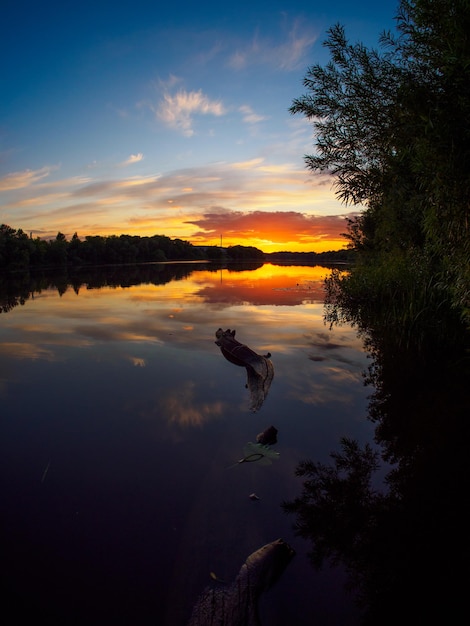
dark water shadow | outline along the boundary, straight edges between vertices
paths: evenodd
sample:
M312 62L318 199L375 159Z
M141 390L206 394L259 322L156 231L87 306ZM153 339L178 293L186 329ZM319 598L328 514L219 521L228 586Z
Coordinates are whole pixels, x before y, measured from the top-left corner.
M345 317L356 324L372 361L364 380L372 389L369 404L369 418L375 425L375 448L370 445L360 446L354 440L343 438L339 449L331 453L331 465L311 460L300 462L296 473L303 481L302 491L296 499L283 503L284 510L295 517L296 533L308 542L311 564L319 570L327 563L342 563L348 573L348 585L357 591L362 611L361 625L393 626L401 622L420 624L436 621L444 623L467 609L465 576L468 546L470 473L468 469L468 444L470 405L468 386L470 378L470 333L451 310L448 317L441 320L440 333L434 328L392 328L375 317L374 323L358 315Z

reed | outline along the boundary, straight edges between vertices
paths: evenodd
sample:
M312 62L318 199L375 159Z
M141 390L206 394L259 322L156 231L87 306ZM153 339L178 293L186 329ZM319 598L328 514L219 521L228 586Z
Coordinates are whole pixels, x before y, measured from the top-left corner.
M435 268L433 262L422 253L417 253L412 255L375 257L373 262L358 263L348 271L333 270L330 276L326 279L325 320L331 324L351 323L361 330L378 330L379 328L396 333L398 342L407 345L414 344L419 345L431 331L436 341L448 342L461 335L463 327L468 326L465 311L456 306L451 289Z

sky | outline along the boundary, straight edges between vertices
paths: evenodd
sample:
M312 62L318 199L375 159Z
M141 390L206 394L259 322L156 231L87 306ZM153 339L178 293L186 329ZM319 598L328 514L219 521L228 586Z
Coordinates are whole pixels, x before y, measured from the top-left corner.
M45 240L62 233L69 239L76 233L82 239L89 235L164 235L200 245L252 245L266 252L289 251L319 252L347 247L345 218L361 210L360 206L343 205L336 197L333 178L306 169L304 156L314 152L315 140L312 126L304 116L289 114L292 101L305 93L302 81L309 66L330 60L323 44L329 27L341 23L351 44L359 41L374 48L383 30L394 29L398 0L353 2L345 1L288 0L221 2L185 2L84 0L80 2L3 0L0 12L0 222Z

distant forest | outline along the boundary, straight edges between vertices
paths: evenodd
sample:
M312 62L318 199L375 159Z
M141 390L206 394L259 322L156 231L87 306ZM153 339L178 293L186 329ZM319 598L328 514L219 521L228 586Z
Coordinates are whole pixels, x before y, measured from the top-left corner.
M218 246L195 246L189 242L179 239L172 239L164 235L144 236L127 235L97 236L87 236L81 240L76 232L69 241L63 233L59 232L55 238L50 240L29 236L21 229L16 230L3 223L0 227L0 268L9 271L19 271L39 268L76 267L116 264L130 264L160 262L205 260L219 262L262 261L274 261L284 263L353 262L355 253L351 250L345 250L317 253L313 252L301 253L287 251L272 253L266 253L254 247L238 245L222 248Z

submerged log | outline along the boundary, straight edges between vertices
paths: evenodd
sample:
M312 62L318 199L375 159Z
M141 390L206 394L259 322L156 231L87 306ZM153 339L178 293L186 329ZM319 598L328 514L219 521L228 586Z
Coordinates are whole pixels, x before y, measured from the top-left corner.
M258 354L249 347L235 339L235 335L236 331L228 329L224 331L220 327L216 332L216 343L220 348L222 353L227 360L236 365L245 367L247 371L247 387L250 393L250 410L255 411L259 410L267 396L274 374L274 368L270 359L271 354L262 355Z
M234 582L223 586L207 587L195 605L188 626L260 626L258 603L260 595L271 588L280 577L295 554L294 550L282 539L277 540L265 545L250 555L241 568Z

